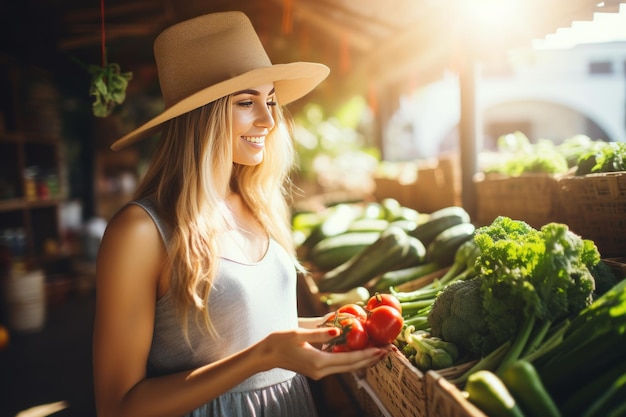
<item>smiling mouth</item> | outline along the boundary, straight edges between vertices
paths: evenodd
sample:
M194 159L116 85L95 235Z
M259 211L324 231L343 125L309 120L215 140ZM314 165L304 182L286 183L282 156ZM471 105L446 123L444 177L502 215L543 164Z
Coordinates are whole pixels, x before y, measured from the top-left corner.
M265 136L254 137L242 136L242 138L248 142L257 144L261 144L264 143L265 139Z

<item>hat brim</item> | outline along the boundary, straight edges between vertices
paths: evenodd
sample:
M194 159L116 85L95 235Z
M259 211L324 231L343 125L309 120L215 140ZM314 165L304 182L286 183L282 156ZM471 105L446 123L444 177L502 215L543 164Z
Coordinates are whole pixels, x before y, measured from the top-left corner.
M329 68L323 64L306 62L296 62L284 64L276 64L269 67L259 68L237 76L192 93L188 96L167 108L160 114L111 144L111 150L117 151L139 140L157 133L163 123L218 99L246 88L253 87L267 83L274 83L277 100L282 105L290 103L309 93L329 75Z

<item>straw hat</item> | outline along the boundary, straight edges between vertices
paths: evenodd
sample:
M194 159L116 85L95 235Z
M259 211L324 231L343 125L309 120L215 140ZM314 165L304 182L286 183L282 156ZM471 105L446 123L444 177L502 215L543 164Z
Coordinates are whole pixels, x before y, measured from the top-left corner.
M174 25L164 30L154 41L154 52L165 109L162 113L111 144L111 149L118 150L157 132L164 122L225 96L246 88L273 82L278 102L284 105L306 95L328 76L329 68L322 64L305 62L281 64L272 64L247 16L241 12L221 12L200 16Z

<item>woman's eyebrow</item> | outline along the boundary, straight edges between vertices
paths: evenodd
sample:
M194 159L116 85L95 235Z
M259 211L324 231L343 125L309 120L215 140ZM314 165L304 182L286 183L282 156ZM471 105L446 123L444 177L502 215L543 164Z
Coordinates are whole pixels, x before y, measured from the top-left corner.
M233 93L233 95L248 94L258 96L261 94L259 91L251 89L245 89L247 90L243 90ZM268 94L268 96L272 95L275 93L275 89L273 88Z

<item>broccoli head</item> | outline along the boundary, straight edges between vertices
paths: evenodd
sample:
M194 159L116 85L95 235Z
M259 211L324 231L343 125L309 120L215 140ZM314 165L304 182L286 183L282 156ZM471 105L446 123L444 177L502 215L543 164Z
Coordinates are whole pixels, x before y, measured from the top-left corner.
M482 308L481 277L476 277L466 280L454 281L442 289L433 303L428 316L432 336L440 338L445 341L453 343L462 350L474 355L479 356L497 347L497 342L488 331L487 323L485 322Z

